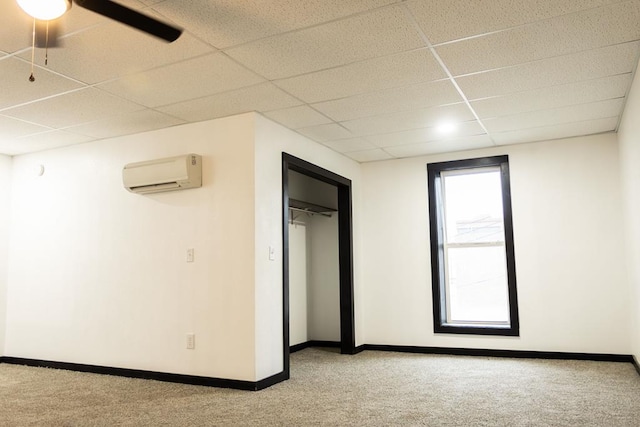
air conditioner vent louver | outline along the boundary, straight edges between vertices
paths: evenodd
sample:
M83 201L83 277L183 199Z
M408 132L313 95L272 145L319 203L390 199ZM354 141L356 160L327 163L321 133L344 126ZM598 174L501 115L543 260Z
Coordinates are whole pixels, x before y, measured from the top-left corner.
M180 156L128 164L123 169L123 183L126 189L131 192L141 194L146 194L202 187L202 164L201 156L196 154L188 154Z

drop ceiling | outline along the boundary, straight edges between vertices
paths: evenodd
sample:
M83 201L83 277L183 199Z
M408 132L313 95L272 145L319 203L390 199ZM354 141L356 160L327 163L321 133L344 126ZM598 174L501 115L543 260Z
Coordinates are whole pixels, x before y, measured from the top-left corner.
M640 54L640 0L234 0L123 0L119 2L184 28L186 32L171 45L75 6L62 19L63 46L48 50L48 66L44 64L44 49L35 49L35 83L28 82L31 65L31 21L13 0L3 0L0 6L0 153L14 155L255 111L356 161L363 162L513 144L616 131ZM440 133L438 126L447 121L457 125L451 134Z

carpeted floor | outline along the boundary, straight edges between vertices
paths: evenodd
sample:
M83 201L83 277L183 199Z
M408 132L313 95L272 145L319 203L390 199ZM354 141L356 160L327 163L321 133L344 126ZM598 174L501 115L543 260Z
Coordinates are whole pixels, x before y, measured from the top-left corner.
M631 364L581 361L560 361L407 354L369 351L353 356L343 356L330 349L310 348L292 355L290 380L259 392L238 391L47 369L0 364L0 426L302 426L307 425L358 426L640 426L640 377Z

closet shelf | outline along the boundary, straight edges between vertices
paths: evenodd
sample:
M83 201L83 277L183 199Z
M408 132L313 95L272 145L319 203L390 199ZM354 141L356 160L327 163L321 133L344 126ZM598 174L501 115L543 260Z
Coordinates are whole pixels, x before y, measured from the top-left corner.
M338 211L335 209L303 201L289 198L289 208L295 211L302 212L310 214L318 214L330 217L333 213Z

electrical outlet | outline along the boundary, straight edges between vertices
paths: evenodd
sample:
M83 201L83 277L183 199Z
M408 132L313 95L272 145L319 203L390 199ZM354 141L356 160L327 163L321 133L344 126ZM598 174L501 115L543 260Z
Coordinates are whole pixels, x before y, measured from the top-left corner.
M191 350L195 349L195 334L191 333L190 333L185 337L187 337L186 344L187 347L186 348Z

